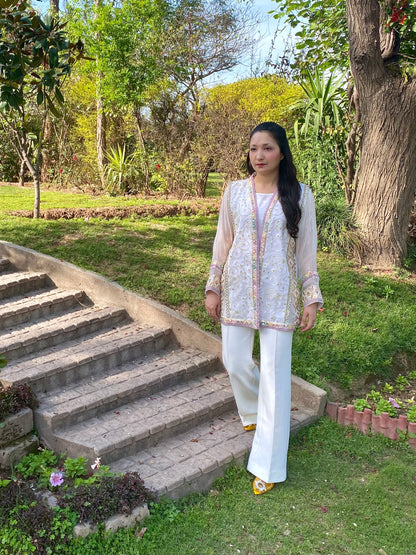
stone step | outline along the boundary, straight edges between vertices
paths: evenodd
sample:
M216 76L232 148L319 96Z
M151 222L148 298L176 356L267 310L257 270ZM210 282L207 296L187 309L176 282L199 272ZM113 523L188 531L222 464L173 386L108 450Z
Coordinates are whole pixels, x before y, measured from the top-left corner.
M231 411L206 421L191 429L164 439L150 447L140 450L134 455L122 458L110 463L111 471L123 473L135 471L139 473L148 488L152 490L157 498L163 497L177 499L194 492L202 492L207 490L215 479L224 475L226 468L231 465L243 465L251 448L254 432L245 432L236 411ZM291 434L295 433L302 427L316 420L316 416L309 412L291 411ZM108 464L104 456L101 463Z
M108 371L104 377L98 377L94 380L89 379L77 384L62 388L54 394L38 395L40 405L36 412L36 424L43 436L54 431L60 427L72 425L96 417L105 412L116 410L130 402L136 401L140 398L151 396L162 389L182 382L202 374L206 375L218 368L219 361L217 357L194 350L181 348L168 352L157 352Z
M199 377L156 393L148 397L140 399L127 405L100 415L100 416L55 432L56 449L61 452L65 452L70 456L84 456L91 460L100 456L106 464L123 457L132 455L153 445L165 437L175 435L203 422L235 408L235 403L227 375L222 373Z
M65 341L81 337L94 332L117 325L128 318L127 312L123 308L103 306L95 306L79 310L74 310L57 317L41 320L33 324L18 326L11 332L0 332L0 350L7 360L15 360L20 357L37 352L52 346L60 344Z
M47 285L48 277L46 273L24 272L13 272L0 275L0 299L16 296L34 290L43 288Z
M5 301L0 301L0 329L4 329L19 325L26 322L32 321L65 311L84 302L83 307L90 303L84 300L85 294L79 290L65 290L56 288L38 292L12 298Z
M6 271L10 269L10 261L6 258L0 258L0 273Z
M120 326L116 329L104 330L88 337L78 338L44 350L35 356L30 355L17 361L10 361L0 374L0 381L5 387L15 384L27 383L37 394L53 391L107 371L133 359L142 357L175 344L170 328L152 327L144 327L135 322L130 324Z
M112 472L138 472L144 481L146 486L155 493L156 498L164 497L176 499L196 491L201 492L207 490L215 479L223 475L228 466L243 464L252 444L254 432L245 432L238 416L232 411L207 420L191 429L164 439L152 446L138 451L137 454L122 458L109 464ZM106 458L102 456L102 464L107 464Z

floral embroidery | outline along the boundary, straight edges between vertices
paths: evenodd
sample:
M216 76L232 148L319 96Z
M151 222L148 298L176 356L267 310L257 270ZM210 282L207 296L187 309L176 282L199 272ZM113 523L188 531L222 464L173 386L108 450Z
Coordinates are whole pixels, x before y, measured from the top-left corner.
M261 326L284 330L293 330L299 325L301 300L305 306L314 302L322 303L314 251L314 206L312 193L303 184L301 198L302 218L306 218L311 233L304 234L295 241L288 233L282 207L276 194L267 209L260 240L258 234L257 210L254 185L250 179L233 182L228 186L223 198L222 214L217 231L217 235L207 288L221 293L221 322L226 325L236 325L257 328ZM303 252L311 253L310 262L308 257L304 258ZM298 267L301 271L301 279L297 277ZM298 252L302 258L297 260Z

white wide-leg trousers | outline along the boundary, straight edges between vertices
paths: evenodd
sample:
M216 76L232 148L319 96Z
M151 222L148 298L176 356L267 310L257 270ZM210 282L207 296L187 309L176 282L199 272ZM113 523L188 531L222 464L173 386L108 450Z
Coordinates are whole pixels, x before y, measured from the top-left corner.
M260 373L252 357L255 329L244 327L222 325L222 340L223 362L229 376L240 417L244 425L257 424L247 468L252 474L269 483L283 482L286 478L287 455L290 431L291 390L291 356L293 332L264 328L259 328L260 346Z

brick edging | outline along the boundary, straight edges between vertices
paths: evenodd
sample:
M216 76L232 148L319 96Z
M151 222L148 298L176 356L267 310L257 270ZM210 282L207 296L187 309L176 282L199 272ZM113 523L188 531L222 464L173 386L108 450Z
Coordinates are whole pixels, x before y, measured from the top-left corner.
M413 436L408 438L408 442L412 449L416 450L416 422L408 422L406 415L401 415L397 418L392 417L386 412L381 413L381 415L377 415L370 409L366 408L362 411L357 411L351 403L346 406L342 406L340 402L328 402L326 406L326 413L332 421L336 421L341 425L347 426L351 425L355 427L364 434L370 431L373 433L379 433L392 440L399 440L399 430Z

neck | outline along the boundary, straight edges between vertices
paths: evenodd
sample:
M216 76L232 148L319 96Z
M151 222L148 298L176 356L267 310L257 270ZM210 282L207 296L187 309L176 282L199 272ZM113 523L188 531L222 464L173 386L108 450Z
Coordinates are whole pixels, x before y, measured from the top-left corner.
M274 193L278 188L278 175L272 176L267 176L259 175L255 173L252 177L254 182L255 188L256 193Z

